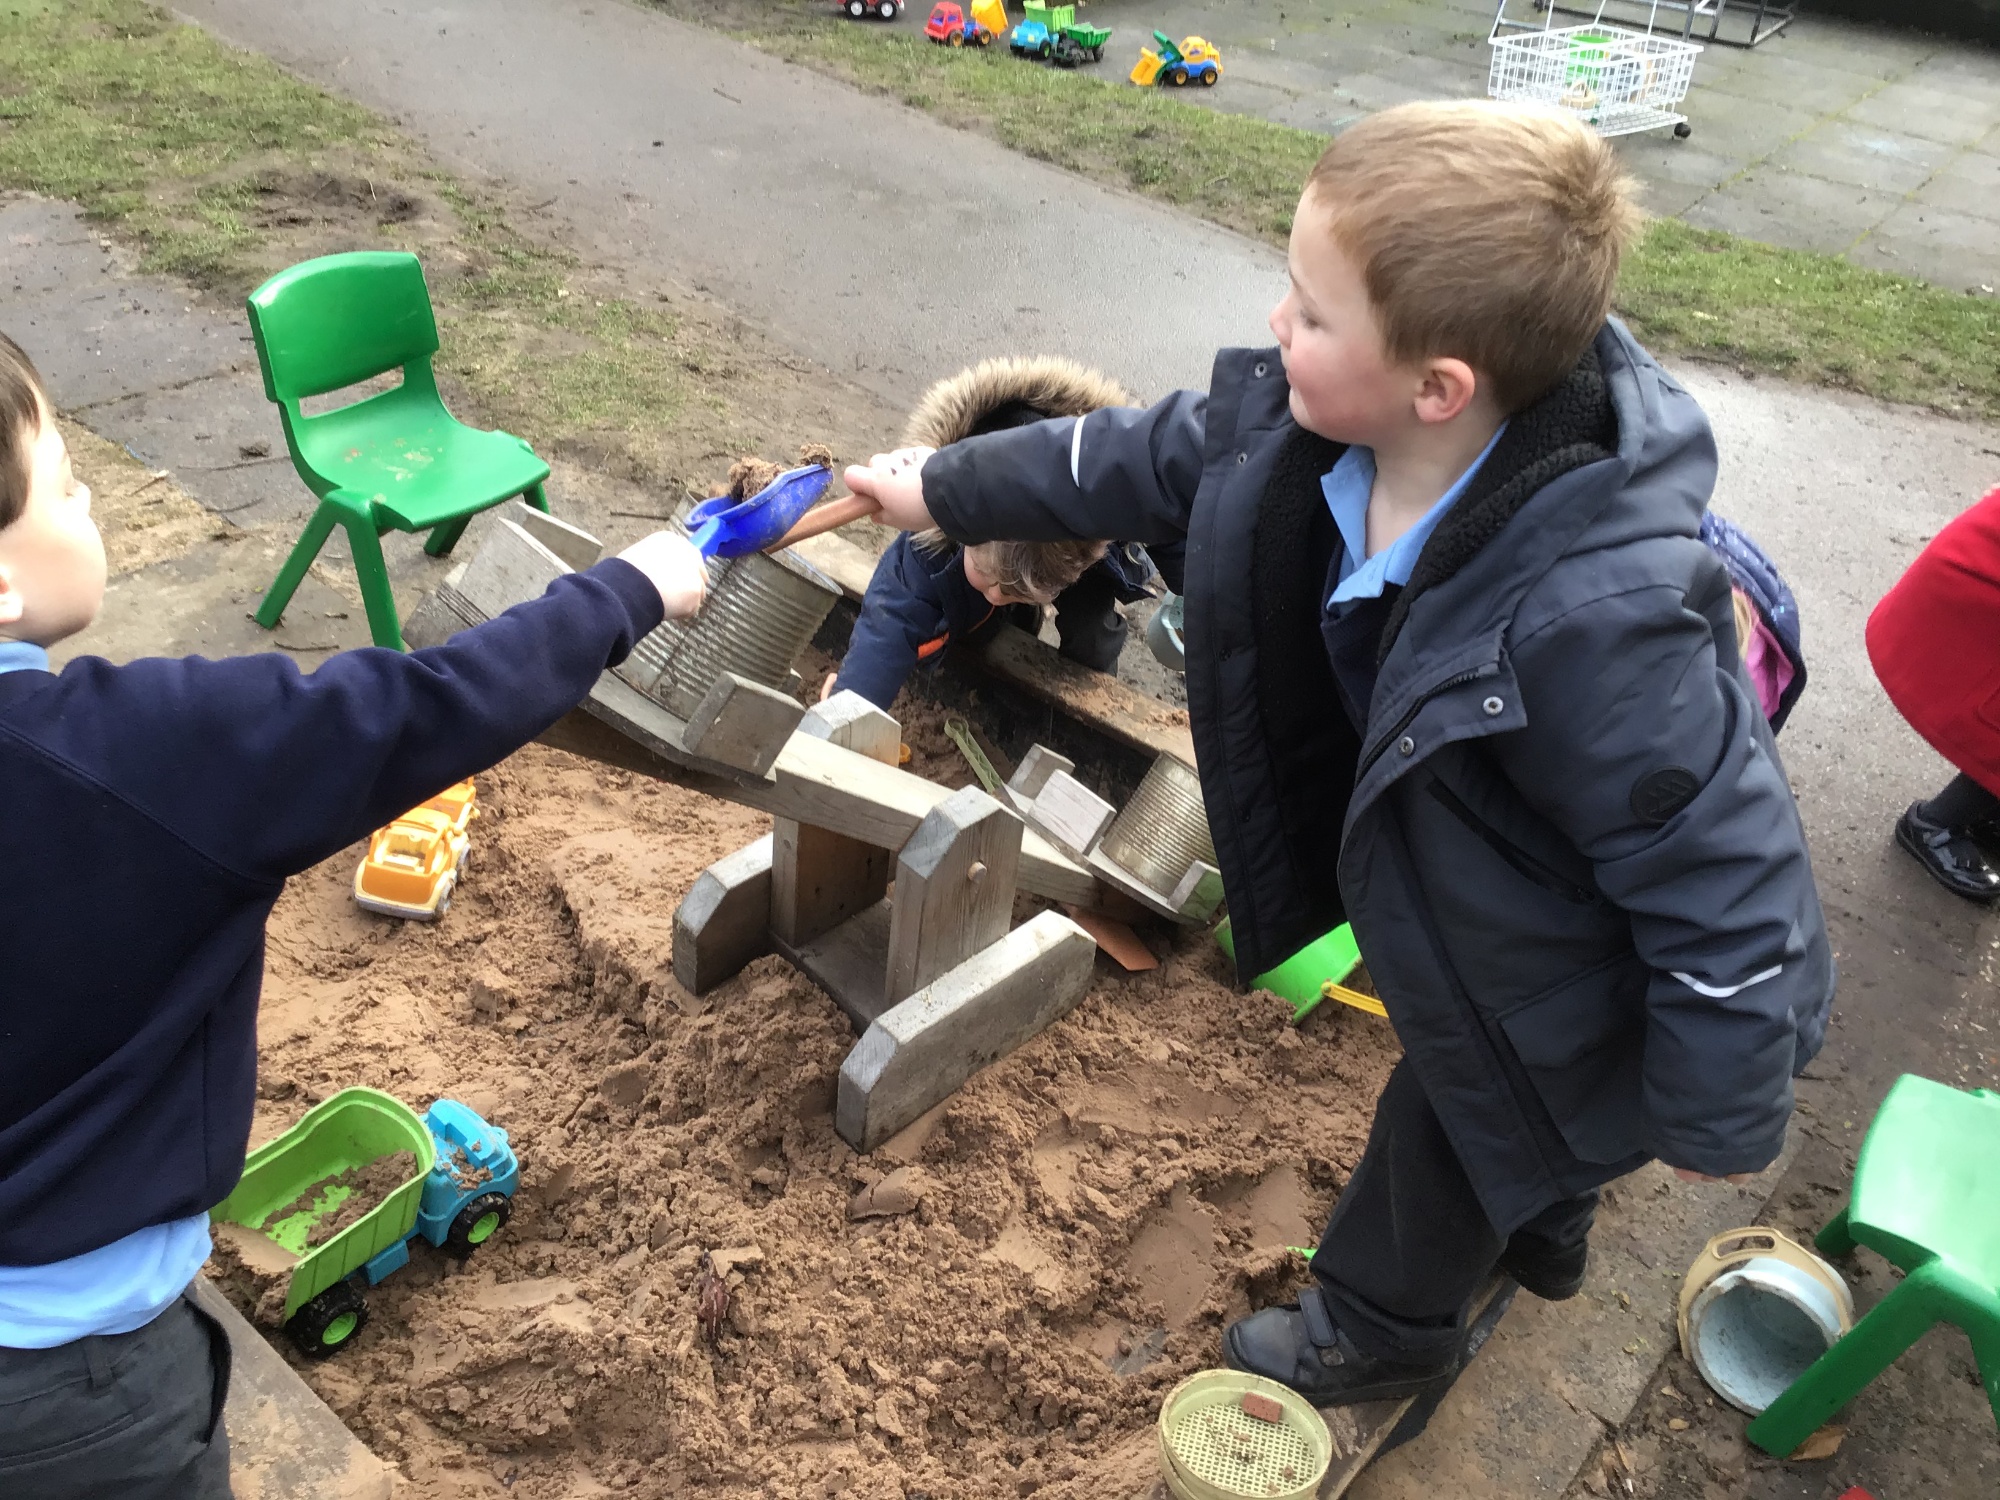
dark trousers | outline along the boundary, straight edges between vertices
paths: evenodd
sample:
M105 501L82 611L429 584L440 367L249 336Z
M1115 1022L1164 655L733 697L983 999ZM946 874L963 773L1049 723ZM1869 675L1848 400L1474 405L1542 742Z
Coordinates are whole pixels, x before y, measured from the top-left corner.
M17 1500L230 1500L228 1439L221 1420L229 1381L229 1350L225 1330L184 1296L146 1326L130 1333L89 1337L47 1350L0 1349L0 1496Z
M1495 1270L1504 1251L1530 1259L1574 1249L1588 1237L1597 1203L1596 1192L1558 1202L1505 1239L1494 1229L1410 1064L1404 1059L1393 1070L1378 1102L1367 1148L1338 1201L1311 1265L1334 1320L1361 1351L1378 1358L1420 1364L1436 1363L1455 1351L1467 1305Z

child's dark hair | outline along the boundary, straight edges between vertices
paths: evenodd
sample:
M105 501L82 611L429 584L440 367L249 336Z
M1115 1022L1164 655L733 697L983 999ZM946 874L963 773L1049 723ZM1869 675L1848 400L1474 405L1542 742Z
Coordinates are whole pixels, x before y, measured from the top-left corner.
M32 448L43 423L48 405L45 385L33 362L11 338L0 332L0 530L12 525L26 508L31 482Z

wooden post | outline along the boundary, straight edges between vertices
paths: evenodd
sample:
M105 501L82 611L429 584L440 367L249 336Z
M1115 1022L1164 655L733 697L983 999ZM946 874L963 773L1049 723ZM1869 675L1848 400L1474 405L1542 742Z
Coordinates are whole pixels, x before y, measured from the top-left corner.
M892 1006L1007 934L1019 869L1024 826L1020 818L975 786L956 791L926 816L898 856L885 995Z
M752 960L771 951L770 937L773 837L767 835L705 869L675 912L673 931L672 967L677 981L692 994L699 995L726 981Z
M781 817L773 820L772 891L770 925L774 937L794 950L803 946L880 901L887 892L891 852L840 833ZM892 767L900 756L900 730L895 721L860 695L848 690L807 712L798 730Z

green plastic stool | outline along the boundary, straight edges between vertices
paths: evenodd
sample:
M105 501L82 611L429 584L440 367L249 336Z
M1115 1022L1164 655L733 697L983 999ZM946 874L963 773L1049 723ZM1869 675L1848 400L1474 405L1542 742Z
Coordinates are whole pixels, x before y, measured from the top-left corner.
M1293 1006L1293 1023L1300 1022L1329 996L1329 987L1341 997L1376 1014L1386 1014L1375 1001L1344 989L1342 984L1360 964L1361 956L1350 925L1343 923L1253 979L1252 987L1274 992ZM1217 943L1233 962L1236 955L1230 923L1226 917L1214 934Z
M519 495L546 513L544 484L551 470L524 441L505 432L476 430L453 419L438 394L430 360L440 345L432 308L418 258L404 252L355 252L312 259L274 275L247 298L248 316L268 398L278 407L293 467L321 502L256 613L257 623L272 630L335 525L347 532L374 643L402 650L400 626L378 538L384 531L430 532L425 549L432 556L448 555L474 514ZM400 368L399 386L317 416L304 416L301 401L346 388Z
M1773 1456L1785 1457L1936 1323L1952 1323L1967 1333L1996 1421L2000 1421L2000 1096L1988 1091L1962 1092L1912 1074L1894 1084L1868 1130L1857 1161L1850 1205L1816 1237L1819 1251L1836 1257L1864 1244L1906 1272L1900 1284L1783 1392L1747 1429L1748 1439Z

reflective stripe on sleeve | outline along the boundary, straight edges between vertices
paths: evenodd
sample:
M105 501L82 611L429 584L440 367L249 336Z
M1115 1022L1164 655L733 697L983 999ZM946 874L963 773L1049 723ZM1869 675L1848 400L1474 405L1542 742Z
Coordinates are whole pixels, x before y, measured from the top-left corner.
M1738 984L1727 986L1713 986L1706 984L1683 972L1671 971L1671 976L1701 995L1711 998L1730 998L1753 986L1778 976L1782 971L1783 965L1779 964L1761 972Z

